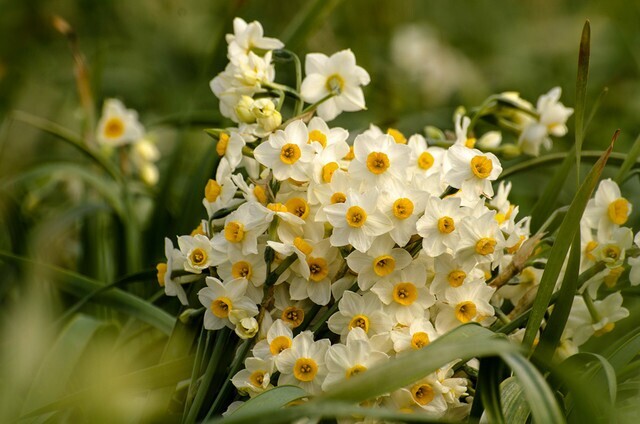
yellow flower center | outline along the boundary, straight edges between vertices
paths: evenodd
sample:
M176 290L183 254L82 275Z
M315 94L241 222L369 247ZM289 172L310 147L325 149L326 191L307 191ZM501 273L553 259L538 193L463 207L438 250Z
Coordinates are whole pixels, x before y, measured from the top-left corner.
M437 224L439 232L443 234L448 234L454 231L455 229L455 224L453 218L452 218L448 216L445 216L438 219Z
M615 323L611 322L609 323L608 323L600 329L594 332L595 337L599 337L607 333L612 331L615 327Z
M624 271L624 266L619 266L609 270L609 273L604 277L604 281L607 286L607 287L612 288L616 285L621 275Z
M469 137L471 138L467 138L465 142L465 147L472 149L475 145L477 140L473 137Z
M351 206L347 211L346 215L346 219L349 226L356 228L362 227L365 223L367 218L367 214L364 209L358 206Z
M374 174L379 175L385 172L389 168L390 162L388 157L385 153L381 152L373 152L368 155L366 162L366 165L369 171Z
M373 269L376 275L383 277L392 273L395 269L396 261L392 256L388 255L377 256L373 261Z
M228 146L229 140L230 139L229 135L225 133L221 133L220 136L219 140L216 145L216 150L217 154L221 157L225 155Z
M618 246L614 245L609 245L603 249L603 255L605 259L617 260L620 256L621 252L621 250Z
M295 144L291 143L287 143L281 148L280 159L283 163L290 165L294 164L300 159L301 155L301 151L299 147Z
M315 282L321 281L326 278L329 272L329 267L327 262L324 258L318 257L308 257L307 262L309 267L310 275L310 279Z
M411 387L410 391L414 400L419 404L423 406L429 404L435 397L435 393L433 389L429 384L424 383L422 384L417 384Z
M299 197L293 197L285 202L285 205L288 211L293 214L304 220L308 217L310 210L308 203L303 199Z
M292 341L289 337L285 336L278 336L273 339L269 345L269 348L272 355L277 355L287 349L291 347Z
M493 169L493 165L491 160L487 156L479 155L472 158L470 166L472 171L475 176L481 179L487 178L491 173Z
M189 256L189 260L193 265L198 266L202 266L207 263L208 257L207 253L204 249L197 247L190 252Z
M411 343L411 347L416 350L420 349L428 345L430 342L429 338L427 333L423 332L417 332L412 336Z
M408 306L412 304L416 301L418 296L418 292L416 287L413 283L409 282L402 282L395 285L393 289L393 299L395 302L404 306Z
M255 371L250 375L249 380L252 385L256 387L262 387L262 386L264 382L265 372L263 371Z
M309 144L315 141L316 142L320 143L323 148L325 148L326 147L327 139L326 135L322 132L318 130L313 130L309 132L308 137L308 142Z
M519 241L513 246L509 247L506 249L509 254L513 254L518 251L525 239L525 237L524 235L520 235L519 237Z
M488 255L494 253L497 242L495 239L488 237L484 237L476 242L475 249L475 253L482 255Z
M349 161L349 160L353 160L355 158L354 147L352 146L350 146L350 150L349 151L345 156L343 159Z
M215 202L221 193L222 189L221 185L215 180L209 179L205 187L205 197L207 201L211 203Z
M363 315L355 315L351 320L348 326L349 330L350 330L357 327L361 328L365 333L368 333L370 324L369 318L367 316Z
M165 284L164 280L166 275L167 269L167 263L159 263L156 265L157 275L157 281L162 288Z
M339 164L335 162L330 162L323 166L322 171L322 178L323 182L328 183L330 183L335 172L335 171L339 169Z
M308 382L313 381L318 371L318 367L316 362L310 358L300 358L295 361L293 373L296 379L303 382Z
M454 310L456 319L462 323L466 323L472 320L476 316L477 312L477 308L475 304L471 301L464 301L457 304Z
M266 208L274 212L279 213L289 212L288 208L286 206L281 203L269 203Z
M592 252L598 246L598 242L592 240L590 241L589 241L585 247L585 254L588 259L592 261L595 261L596 259Z
M325 85L328 91L336 94L340 94L344 88L345 80L338 74L333 74L327 78Z
M293 243L296 248L306 255L308 255L313 251L313 247L303 239L300 237L295 237Z
M265 191L263 187L261 186L255 186L253 190L253 194L254 194L258 202L259 202L263 205L267 203L267 196Z
M435 161L433 155L426 151L422 153L421 153L417 161L418 167L424 170L426 170L430 169L433 165Z
M225 225L224 232L225 239L230 242L235 243L241 242L244 238L245 233L244 230L244 226L242 223L235 221L231 221Z
M195 228L194 229L190 234L192 237L196 235L206 235L203 224L202 223Z
M294 306L291 306L284 309L281 316L282 320L288 323L294 328L298 327L303 322L305 314L303 309L298 308Z
M336 192L330 197L331 204L342 203L346 202L346 196L344 193L340 192Z
M627 222L629 213L629 202L624 198L619 198L609 204L608 209L608 217L614 224L621 225L625 224Z
M233 278L240 278L251 279L252 273L252 267L250 263L245 261L241 261L235 262L232 266L232 274Z
M467 276L465 272L461 270L453 270L448 274L447 279L448 282L451 287L458 287L462 285Z
M118 138L122 136L125 131L125 127L124 123L120 118L116 117L112 117L106 121L104 128L104 136L108 138Z
M221 297L212 301L211 306L212 313L219 318L227 318L232 308L232 302L229 298L225 297Z
M398 130L393 128L389 128L386 133L394 138L395 143L400 144L406 144L407 140L405 136Z
M348 379L363 372L367 370L366 366L360 365L358 364L346 370L345 375L346 379Z
M411 216L414 210L414 204L410 199L406 198L398 198L393 204L392 210L395 217L401 220L403 220Z

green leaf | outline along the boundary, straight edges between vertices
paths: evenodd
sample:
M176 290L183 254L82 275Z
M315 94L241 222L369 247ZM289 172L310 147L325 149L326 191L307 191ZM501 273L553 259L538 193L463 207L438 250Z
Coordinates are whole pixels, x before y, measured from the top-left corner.
M629 174L634 165L636 165L638 158L640 155L640 134L636 139L630 150L629 150L623 163L619 169L614 179L618 185L621 185L625 180Z
M540 282L537 294L527 324L523 341L523 345L530 350L552 296L555 285L563 265L570 246L579 227L581 218L587 203L598 181L620 131L616 131L609 147L602 155L589 172L573 200L568 211L563 220L557 233L555 242L549 254L549 258Z
M314 0L306 2L305 6L293 17L279 38L286 45L288 49L295 51L298 47L302 45L306 38L325 21L327 17L331 12L342 0Z
M283 385L264 392L256 396L243 404L228 417L234 420L244 418L245 420L249 417L255 416L259 417L262 412L266 410L279 409L294 401L309 396L305 390L295 386ZM255 421L247 421L250 422L257 422Z
M502 371L500 359L495 357L489 357L480 359L480 366L476 390L476 394L484 408L488 422L495 423L506 423L501 406L500 389L501 371ZM476 399L474 397L474 407L476 403ZM475 418L481 418L476 415ZM472 414L474 408L472 406Z
M590 50L590 22L586 20L582 32L579 52L576 88L575 121L575 134L576 164L577 180L579 183L581 150L584 137L584 119L586 100L586 94L589 70Z
M602 352L602 355L607 358L609 362L615 370L621 370L635 358L640 352L640 328L637 328L614 343L608 348Z
M106 292L101 293L93 298L94 301L136 318L152 326L168 336L171 332L175 318L164 311L145 300L121 290L114 288ZM0 257L32 267L46 269L52 277L55 277L55 281L58 288L68 293L81 298L99 290L105 284L74 272L52 265L42 263L7 252L0 250Z
M501 398L506 422L517 424L525 424L531 412L531 410L524 396L523 391L516 377L509 377L501 383Z

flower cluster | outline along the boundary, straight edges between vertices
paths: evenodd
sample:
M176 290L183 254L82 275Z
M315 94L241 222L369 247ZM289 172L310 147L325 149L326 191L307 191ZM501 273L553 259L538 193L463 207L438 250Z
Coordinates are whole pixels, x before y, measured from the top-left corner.
M462 113L456 114L455 139L433 139L417 134L407 137L396 129L382 130L374 125L358 135L326 123L342 112L365 108L362 87L370 78L347 49L330 57L315 52L306 56L306 76L297 90L275 82L274 57L285 53L281 41L263 36L261 24L234 20L234 34L227 35L229 64L210 84L224 115L237 123L236 127L209 131L217 137L216 149L221 158L215 177L207 182L203 202L208 217L189 235L178 236L177 248L166 238L166 263L158 264L158 280L169 296L177 296L185 306L194 301L195 290L203 309L206 330L231 329L242 339L257 338L243 369L231 380L240 393L254 396L277 385L295 384L314 396L407 351L421 349L459 325L474 322L487 327L497 323L496 308L520 305L537 286L542 270L527 265L497 290L494 280L506 270L530 240L529 217L519 217L519 208L508 200L511 184L501 181L493 192L503 168L497 156L501 133L488 132L476 139L472 131L473 121ZM585 304L584 299L594 299L601 282L614 288L633 238L625 223L632 207L613 182L604 180L584 217L584 268L606 262L606 268L589 282L584 295L577 298L564 341L579 345L592 335L610 331L615 320L626 317L619 293ZM454 362L413 384L372 401L401 411L419 411L435 418L461 416L469 410L469 381ZM541 145L548 147L549 135L562 136L571 110L559 104L559 88L540 98L534 111L515 94L503 94L491 108L497 120L519 128L522 149L536 155ZM295 100L294 115L283 123L281 113L285 97ZM640 266L631 260L633 281L640 282ZM191 296L186 295L185 283L194 282Z

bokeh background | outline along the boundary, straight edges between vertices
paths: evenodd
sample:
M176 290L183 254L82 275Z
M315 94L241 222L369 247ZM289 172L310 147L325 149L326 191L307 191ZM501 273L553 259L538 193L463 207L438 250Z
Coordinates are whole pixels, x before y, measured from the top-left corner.
M227 64L224 34L230 32L233 16L262 22L267 36L279 37L302 58L308 52L332 53L345 48L353 49L359 64L370 72L372 83L365 88L368 110L344 115L332 123L356 131L365 129L371 122L384 127L393 126L408 135L431 125L444 129L453 129L452 114L457 106L476 107L491 93L515 90L531 102L556 85L563 89L562 102L573 107L580 35L585 19L591 20L592 40L588 104L592 104L606 86L608 91L586 135L585 149L602 150L618 127L622 132L615 151L626 152L640 130L640 2L623 0L598 1L560 0L495 1L328 0L303 22L300 13L317 2L304 1L146 0L0 0L0 249L72 269L106 283L131 271L122 248L121 224L86 192L85 185L62 172L25 181L19 179L23 172L43 164L85 160L80 153L50 135L11 118L16 110L51 120L77 133L83 132L83 110L79 100L68 41L52 24L53 16L61 16L72 26L89 68L90 86L98 112L104 99L115 96L137 111L163 153L160 184L135 204L142 233L135 271L150 270L163 255L163 238L191 232L202 215L202 189L215 164L213 144L201 129L227 125L217 111L217 101L207 84ZM5 407L28 392L45 354L55 341L54 318L73 302L48 284L53 277L41 269L28 273L7 262L0 264L0 312L3 352L5 381L22 381L2 403ZM526 214L540 194L551 173L547 167L515 178L513 198ZM140 352L129 362L110 357L109 367L135 368L160 356L161 346ZM567 151L573 142L571 118L569 136L555 141L554 151ZM290 65L277 65L278 81L293 81ZM69 370L71 385L82 385L87 372ZM574 185L569 181L560 197L561 205L571 201ZM634 201L638 199L637 178L625 186ZM110 318L112 312L98 308L90 311L93 316ZM159 298L156 303L175 312L175 304ZM136 289L141 295L152 296L156 291L143 286ZM101 328L100 338L109 340L111 328ZM85 358L83 367L91 369L91 361ZM110 413L108 403L99 407ZM632 215L637 230L638 214Z

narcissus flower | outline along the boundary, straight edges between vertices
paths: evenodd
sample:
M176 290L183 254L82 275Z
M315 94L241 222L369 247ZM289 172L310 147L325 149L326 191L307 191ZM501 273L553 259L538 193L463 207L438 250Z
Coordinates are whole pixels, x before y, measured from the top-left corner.
M567 326L565 331L568 337L572 338L573 342L578 346L582 345L593 335L600 336L613 330L615 326L615 322L630 315L626 308L622 307L623 298L619 291L608 296L602 300L597 300L593 302L593 306L598 316L598 320L593 317L582 296L575 296L573 306L567 322Z
M306 56L305 65L306 76L301 87L301 94L304 101L308 103L315 103L332 94L335 95L318 106L317 113L323 120L330 121L343 111L351 112L365 109L365 101L361 86L369 84L370 80L369 74L362 68L357 66L354 54L349 50L343 50L329 57L320 53L311 53Z
M304 331L294 338L290 349L283 351L276 359L276 365L281 374L278 381L278 385L284 385L288 384L300 387L312 395L316 395L320 393L322 384L327 374L327 369L325 363L325 355L331 343L328 339L322 339L314 342L313 337L313 333L309 331Z
M410 153L410 149L405 145L395 143L392 137L388 135L381 135L376 137L372 137L364 135L359 135L354 142L354 157L349 166L349 174L353 177L362 181L368 185L376 185L383 189L384 184L394 178L404 180L406 173Z
M233 21L234 34L226 34L226 40L228 44L228 55L230 60L236 57L249 54L249 52L260 53L264 51L284 48L284 44L279 40L274 38L264 37L263 27L259 22L255 21L248 23L241 18L236 17Z
M232 384L237 388L239 392L248 394L251 398L273 387L270 380L275 370L275 365L273 360L269 360L253 357L245 358L245 368L234 375L231 380Z
M369 290L375 282L389 275L393 272L403 269L412 262L412 258L409 252L401 248L396 248L393 240L387 234L376 238L366 253L355 250L348 255L346 259L350 269L358 274L357 281L361 290Z
M106 146L110 146L115 147L136 142L144 136L144 128L138 119L138 115L136 111L131 109L126 109L125 105L118 99L108 99L104 102L102 114L97 126L97 131L96 138L98 142Z
M253 348L253 354L257 357L264 359L272 359L291 347L293 339L293 333L290 326L280 319L278 319L270 326L265 339L259 341Z
M225 260L224 255L215 251L211 241L208 237L199 234L194 236L182 236L178 237L178 244L182 253L185 257L184 266L185 271L197 274L200 274L205 269L209 267L218 265Z
M460 145L454 145L449 148L445 156L444 173L445 171L444 180L450 186L461 190L463 198L472 203L477 202L477 197L481 195L491 198L494 192L491 183L502 173L502 168L498 159L494 154L481 152L480 150L468 148Z
M333 332L341 335L341 340L345 340L347 335L355 328L361 328L366 334L370 338L390 331L393 325L391 320L384 309L382 304L377 296L371 292L367 292L362 295L349 291L345 291L338 304L339 308L337 312L330 317L328 321L328 327Z
M494 309L489 303L495 289L486 285L483 280L477 280L455 288L451 287L446 290L443 298L447 304L440 304L438 314L436 318L436 329L439 334L443 334L460 325L469 322L480 322L489 317L494 316Z
M198 297L202 305L205 306L204 327L209 330L217 330L226 326L234 330L236 322L233 321L234 311L237 317L248 317L258 315L258 309L255 303L249 298L245 296L246 289L248 283L246 279L238 279L232 280L224 284L219 280L213 277L206 277L206 287L202 289L198 292Z
M622 197L619 186L615 182L610 179L601 181L595 194L593 199L589 200L584 213L584 220L590 227L598 230L599 237L608 237L612 230L626 223L632 210L632 205L626 198Z
M441 199L432 195L427 201L424 211L424 215L417 220L416 225L417 234L423 237L422 246L425 252L429 255L435 257L447 251L447 249L456 249L460 238L460 228L462 219L470 213L469 209L461 206L461 202L460 198L449 198Z

